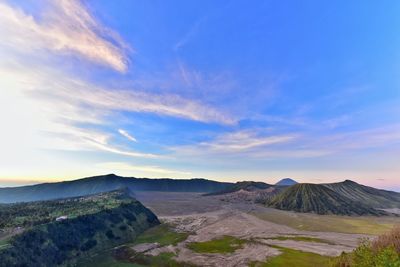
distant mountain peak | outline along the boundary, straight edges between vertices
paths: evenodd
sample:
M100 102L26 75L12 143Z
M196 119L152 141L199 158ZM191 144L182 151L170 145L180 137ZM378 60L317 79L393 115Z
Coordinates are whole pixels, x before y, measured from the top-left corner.
M274 185L286 186L290 186L293 185L298 184L298 182L290 178L284 178L282 179Z
M113 177L117 177L117 175L113 173L108 174L104 175L104 177L111 177L109 178Z
M347 179L342 183L353 184L358 184L356 182L348 179Z

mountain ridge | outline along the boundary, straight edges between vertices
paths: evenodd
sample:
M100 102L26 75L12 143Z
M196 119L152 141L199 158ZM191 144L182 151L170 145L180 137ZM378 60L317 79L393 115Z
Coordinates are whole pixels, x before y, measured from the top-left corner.
M128 188L132 191L154 191L177 192L197 192L202 193L218 191L226 188L233 183L219 182L201 178L187 179L180 179L162 178L156 179L128 177L123 177L113 174L103 175L88 177L75 180L51 183L47 183L17 187L12 187L0 188L0 203L8 203L47 200L61 198L74 197L87 195L110 191L122 188Z

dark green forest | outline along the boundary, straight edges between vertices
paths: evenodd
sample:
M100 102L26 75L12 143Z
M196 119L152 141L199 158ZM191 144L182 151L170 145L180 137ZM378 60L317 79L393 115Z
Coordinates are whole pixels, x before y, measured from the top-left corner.
M148 228L159 224L157 217L139 202L129 196L126 191L114 191L114 192L81 198L10 205L2 206L1 211L2 225L11 226L26 227L24 233L13 236L8 242L8 246L0 250L0 267L19 266L63 266L74 263L81 257L134 240L138 235ZM67 215L68 219L57 221L53 220L60 214ZM12 219L16 214L18 219ZM32 223L27 222L32 218Z

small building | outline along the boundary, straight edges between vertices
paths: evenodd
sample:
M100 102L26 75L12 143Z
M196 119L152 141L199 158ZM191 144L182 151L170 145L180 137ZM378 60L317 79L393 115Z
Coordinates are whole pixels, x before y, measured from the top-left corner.
M57 221L62 221L68 219L68 216L59 216L61 217L57 217L56 220Z

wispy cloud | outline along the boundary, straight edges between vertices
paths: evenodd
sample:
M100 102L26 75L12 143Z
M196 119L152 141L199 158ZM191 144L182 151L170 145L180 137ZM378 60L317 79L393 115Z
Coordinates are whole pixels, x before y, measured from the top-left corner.
M192 173L182 171L165 168L159 167L159 166L137 165L132 164L124 162L106 162L104 163L100 163L96 165L100 167L101 168L103 168L115 171L128 171L136 174L139 172L143 172L149 175L153 176L153 175L157 176L164 175L189 175Z
M123 150L109 146L108 144L103 144L92 141L89 140L88 143L93 145L93 146L98 148L101 150L117 154L131 157L148 158L159 158L162 156L149 153L144 153L129 151Z
M0 2L0 34L8 37L0 39L0 88L7 88L0 96L0 116L2 127L7 131L2 131L0 142L5 151L12 150L16 161L22 162L21 155L26 155L27 160L35 154L37 149L83 151L102 151L127 157L160 158L164 156L149 152L142 146L142 151L126 147L121 147L110 128L119 129L119 113L151 113L163 116L169 116L207 123L234 124L238 121L216 108L201 102L170 93L152 93L131 87L116 89L105 84L97 85L65 70L61 67L55 67L52 60L62 54L69 54L108 66L119 71L125 71L127 67L126 46L118 35L95 20L80 1L70 0L59 1L46 1L46 7L39 16L34 16L5 2ZM121 133L133 142L134 138L125 130Z
M51 149L83 151L88 150L99 150L129 157L148 158L162 158L163 156L157 154L137 152L137 151L119 148L119 145L113 144L111 134L103 131L77 127L65 124L58 123L51 126L53 127L47 130L50 140L42 140L39 146L40 148Z
M202 17L202 18L196 21L190 28L181 38L174 46L173 49L176 51L183 47L184 46L194 37L198 30L201 24L205 21L207 17Z
M118 130L118 131L121 135L125 137L129 140L133 142L137 142L137 139L130 134L125 130L121 129Z
M394 147L400 145L400 130L399 125L393 125L389 127L380 127L363 130L350 131L346 133L333 133L309 132L305 131L297 134L291 133L283 133L265 136L261 134L257 129L250 129L222 134L217 136L210 141L200 142L194 144L177 146L172 148L176 157L187 161L200 162L207 162L212 165L214 162L234 164L249 164L272 159L302 159L343 155L357 151L374 148ZM242 161L243 157L247 160Z
M71 91L57 92L64 95L62 97L69 98L74 101L82 99L88 104L102 108L113 110L122 110L134 112L140 112L155 113L160 115L164 115L188 119L201 122L225 124L229 125L236 124L236 119L231 117L229 114L225 114L217 109L203 103L193 100L184 98L178 95L172 94L154 94L141 91L137 91L133 89L129 90L115 90L108 88L107 89L88 85L80 86L76 84L80 87L75 87L74 91L71 95Z
M206 142L200 143L200 146L207 147L214 151L225 152L234 152L247 151L255 148L262 147L275 144L284 143L288 142L294 139L295 137L291 135L262 136L258 136L256 132L249 130L245 130L247 131L242 131L224 134L218 137L214 140L210 142Z
M328 134L310 142L314 146L325 147L329 147L335 151L345 151L361 149L376 148L395 145L396 144L400 144L400 124L394 124L387 126L383 126L361 130L349 131L344 133Z
M47 2L48 8L41 15L40 20L21 10L5 3L0 3L0 35L8 38L1 38L0 42L16 49L24 53L31 53L37 50L48 50L59 53L70 53L74 55L79 55L85 58L98 63L109 66L118 71L122 72L126 71L128 60L126 54L127 46L118 35L117 33L105 27L98 22L93 17L81 2L77 0L59 0Z
M0 86L8 88L7 93L0 95L0 114L4 115L3 126L10 134L8 139L13 140L13 149L24 146L25 142L48 149L87 150L95 149L108 152L131 157L156 158L161 157L152 153L146 153L118 148L111 140L110 134L101 130L101 126L113 124L118 127L118 120L112 119L119 112L145 112L211 123L234 124L235 120L213 108L195 101L186 99L173 95L156 95L148 93L126 90L115 90L94 85L86 81L71 78L66 73L37 66L34 70L28 66L0 63L0 75L7 78L0 80ZM23 132L30 133L23 144L17 137ZM118 132L128 138L127 132ZM15 114L11 119L5 114ZM93 124L97 129L93 134ZM20 120L15 116L22 116ZM28 119L29 123L22 123Z
M204 142L200 142L196 144L179 146L172 148L179 156L185 155L202 156L207 157L213 155L218 155L221 159L225 157L228 158L246 155L250 157L256 157L259 151L269 150L268 146L271 146L288 143L296 139L296 135L262 135L255 130L244 130L235 132L225 133L217 136L210 141Z

